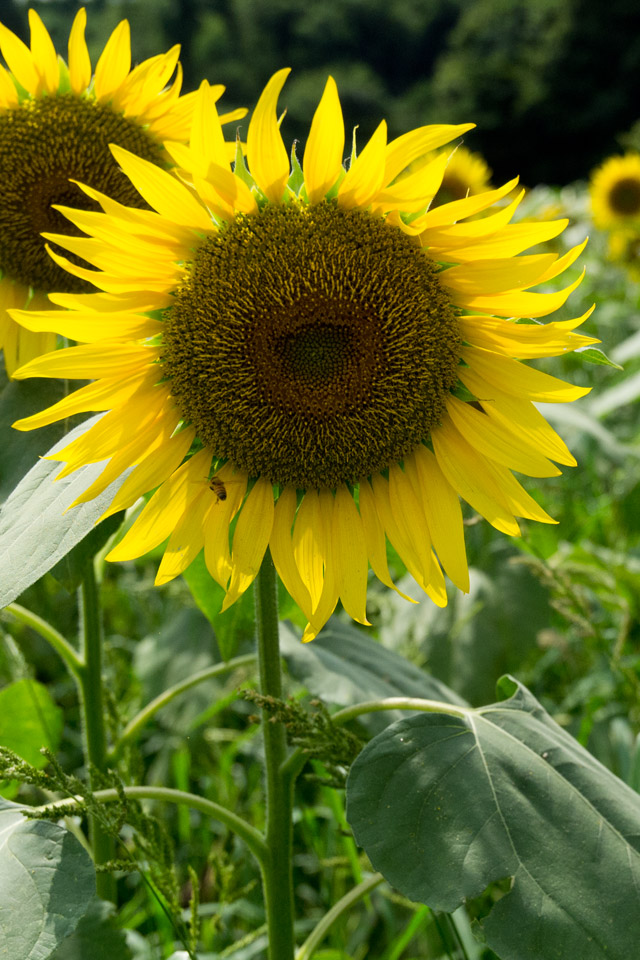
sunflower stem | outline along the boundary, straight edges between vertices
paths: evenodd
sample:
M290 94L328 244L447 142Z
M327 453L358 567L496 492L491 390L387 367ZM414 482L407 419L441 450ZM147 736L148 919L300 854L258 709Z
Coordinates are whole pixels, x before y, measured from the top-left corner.
M262 866L262 876L268 932L268 960L293 960L295 951L292 865L292 818L294 778L282 773L287 754L285 727L263 708L262 715L266 792L266 834L267 856ZM258 663L261 692L265 697L282 698L282 685L278 627L278 617L275 569L268 549L255 582Z
M78 675L84 737L85 757L89 770L91 790L97 790L102 784L96 782L96 775L106 770L107 760L106 732L104 718L104 697L102 675L102 632L98 586L96 580L93 558L89 558L85 564L80 592L80 603L82 615L82 664ZM95 863L98 867L114 858L114 842L94 816L89 819L89 835ZM97 895L103 899L116 902L116 891L115 878L108 872L97 874Z

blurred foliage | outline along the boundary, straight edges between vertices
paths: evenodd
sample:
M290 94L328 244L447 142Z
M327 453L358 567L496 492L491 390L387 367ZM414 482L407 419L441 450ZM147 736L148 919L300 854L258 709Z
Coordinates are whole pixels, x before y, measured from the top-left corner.
M394 137L412 127L431 122L475 122L479 128L467 136L467 144L484 155L499 182L520 173L525 183L564 183L586 175L595 164L616 148L616 139L638 120L636 89L640 62L640 9L628 0L325 0L321 3L287 0L159 0L151 7L143 0L96 0L88 3L87 37L94 64L110 31L123 16L131 21L134 59L146 58L180 42L186 90L195 89L203 78L228 86L224 106L252 106L271 73L285 65L294 70L281 103L287 107L284 136L303 140L329 70L338 82L348 131L358 124L360 138L368 137L384 116ZM70 23L78 4L70 0L36 1L31 5L41 13L59 50L65 54ZM27 2L12 0L3 4L2 21L27 39Z

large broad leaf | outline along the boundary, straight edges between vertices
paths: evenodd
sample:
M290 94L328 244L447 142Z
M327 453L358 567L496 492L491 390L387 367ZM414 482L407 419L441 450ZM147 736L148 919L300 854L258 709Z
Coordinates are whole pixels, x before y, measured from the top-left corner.
M95 895L95 871L89 855L76 838L66 830L52 822L27 820L21 812L26 808L0 799L0 957L9 960L48 960L61 942L73 932Z
M128 946L126 933L117 927L113 920L115 909L112 904L96 899L82 918L73 934L65 939L51 957L51 960L132 960L133 954Z
M423 713L395 723L368 743L353 765L347 785L347 817L374 866L407 897L450 912L465 899L477 896L493 881L513 877L512 888L494 907L483 925L488 944L504 960L627 960L638 955L640 940L640 797L601 765L550 718L531 694L509 678L503 678L498 689L512 698L459 716Z
M12 492L0 511L0 608L12 602L28 587L49 570L92 530L96 522L113 499L126 474L117 479L101 494L94 499L65 512L71 504L98 476L104 467L104 463L90 464L53 483L53 477L61 468L60 463L41 459L26 475ZM68 433L63 441L65 445L83 432L99 418L93 418ZM56 444L49 453L55 452L60 444Z
M330 703L345 706L368 700L399 696L430 699L461 705L466 702L441 682L418 668L393 651L387 649L353 626L333 619L323 630L317 639L304 645L286 624L281 625L280 635L281 649L291 674L313 694ZM395 711L369 715L369 720L374 729L382 728L405 714Z

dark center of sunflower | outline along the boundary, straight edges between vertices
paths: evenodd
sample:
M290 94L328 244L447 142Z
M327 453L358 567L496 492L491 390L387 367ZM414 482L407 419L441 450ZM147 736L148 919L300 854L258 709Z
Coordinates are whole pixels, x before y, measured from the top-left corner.
M629 177L620 179L612 188L609 197L611 208L618 214L629 216L640 214L640 181L635 178Z
M57 266L47 253L41 233L47 231L77 236L81 234L66 218L51 208L54 203L83 209L100 209L70 179L86 183L124 204L136 207L147 206L115 162L108 148L108 143L116 143L144 158L157 163L161 161L161 145L138 124L89 99L68 94L29 99L0 114L0 269L4 276L38 290L73 292L91 287Z
M230 460L252 475L303 488L352 483L404 458L441 419L449 391L457 379L460 339L456 315L438 281L438 268L409 236L366 213L325 203L315 206L293 204L267 207L255 216L241 216L202 243L166 317L164 359L178 407L217 456Z

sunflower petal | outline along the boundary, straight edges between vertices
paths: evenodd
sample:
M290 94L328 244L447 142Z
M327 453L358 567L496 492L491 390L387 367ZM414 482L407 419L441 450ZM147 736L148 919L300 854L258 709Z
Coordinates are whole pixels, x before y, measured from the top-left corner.
M383 119L362 151L352 163L340 185L338 192L338 202L340 206L348 208L358 207L365 208L373 202L383 183L384 176L387 129L386 123Z
M29 49L16 35L0 22L0 49L10 71L15 77L19 84L33 96L38 96L40 79L32 53Z
M279 576L288 592L309 620L312 610L311 598L307 588L303 582L295 560L292 541L292 532L297 504L297 495L294 487L288 486L281 493L275 506L273 527L269 545L273 561Z
M86 9L82 6L78 11L74 19L70 33L68 47L68 61L71 89L77 97L87 89L91 80L91 63L85 39L86 17Z
M415 160L435 149L461 136L469 130L474 128L476 124L466 124L452 125L438 124L421 127L400 136L389 143L386 148L385 169L383 180L385 186L392 182L401 172Z
M588 394L591 388L584 388L573 385L528 366L520 361L479 348L462 347L461 356L471 369L476 371L490 383L513 395L540 402L570 402Z
M384 530L376 509L374 494L367 480L362 480L359 484L359 504L368 558L371 567L378 579L408 601L415 603L413 599L399 590L393 582L388 567L385 536Z
M303 166L307 196L310 204L319 203L328 191L336 182L341 172L345 140L344 123L337 88L333 78L329 76L322 97L314 115L304 153Z
M247 156L250 170L258 186L270 202L278 205L282 200L290 170L289 157L282 140L276 113L277 100L281 90L290 72L290 68L284 68L273 75L265 87L259 99L249 124L247 138Z
M110 36L97 63L94 78L94 89L98 101L107 100L114 96L124 82L131 68L130 28L127 20L123 20L116 27Z
M368 558L362 521L350 491L343 483L337 487L333 512L333 527L332 534L333 552L337 573L336 577L340 598L347 613L356 621L367 625L366 608Z
M204 526L208 512L212 507L209 493L206 489L200 491L191 502L171 534L155 578L155 585L163 585L183 573L196 557L204 545Z
M259 570L272 533L274 512L274 503L272 483L262 477L255 483L244 504L234 531L231 561L231 579L221 610L223 612L230 607L254 580Z
M41 77L42 90L51 95L58 92L60 77L58 59L55 47L48 32L41 19L35 10L29 9L28 14L31 36L31 50L33 57L33 61Z

